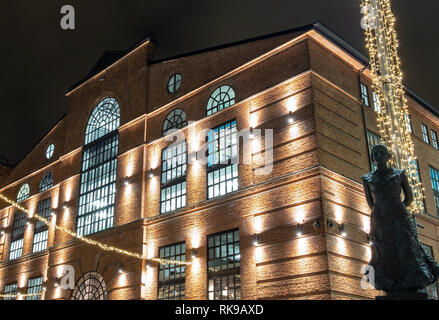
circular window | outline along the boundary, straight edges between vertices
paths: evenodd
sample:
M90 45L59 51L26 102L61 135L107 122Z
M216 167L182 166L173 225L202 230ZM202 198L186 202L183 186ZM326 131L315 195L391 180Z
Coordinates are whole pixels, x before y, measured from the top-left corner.
M182 81L182 77L180 74L176 73L169 79L168 86L168 91L171 93L175 93L180 87Z
M53 156L55 147L54 144L51 144L47 147L46 152L46 158L49 159Z
M106 300L107 294L106 286L103 277L99 273L93 272L88 272L83 275L78 281L72 293L71 300Z

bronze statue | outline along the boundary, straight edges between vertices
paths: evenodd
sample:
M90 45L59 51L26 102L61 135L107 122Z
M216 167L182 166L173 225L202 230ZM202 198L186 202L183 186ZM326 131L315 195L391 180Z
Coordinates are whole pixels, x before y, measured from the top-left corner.
M407 207L413 202L413 195L405 171L388 167L387 163L392 156L384 145L377 145L372 149L371 159L378 166L376 170L365 175L362 178L367 201L371 211L371 227L372 255L369 265L373 267L374 278L371 282L375 289L385 291L388 296L398 296L417 293L419 289L423 289L436 281L439 276L439 265L425 251L418 240L415 220L408 214ZM404 201L401 200L401 188L404 193Z

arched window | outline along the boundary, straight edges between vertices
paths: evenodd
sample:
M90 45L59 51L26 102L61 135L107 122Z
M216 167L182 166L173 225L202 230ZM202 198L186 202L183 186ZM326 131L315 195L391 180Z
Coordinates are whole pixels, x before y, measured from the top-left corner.
M52 172L47 172L42 179L40 183L39 190L39 192L42 192L47 190L53 187L53 177L51 173Z
M208 101L207 108L207 114L208 116L224 109L234 104L235 102L235 95L234 91L231 87L227 86L221 86L214 91L210 97Z
M106 300L107 296L107 291L105 282L103 278L99 273L93 272L86 273L78 280L72 293L71 300Z
M30 194L30 188L28 184L25 184L21 186L17 195L17 202L20 202L28 198Z
M99 103L92 113L89 119L86 131L85 144L90 143L98 139L115 130L119 127L120 123L120 113L119 106L117 102L114 98L106 98Z
M165 120L163 124L162 131L162 135L165 136L170 130L175 129L180 129L186 126L187 125L185 112L181 109L173 109L168 115Z
M118 147L119 138L118 129L120 122L120 112L118 104L116 100L112 98L107 98L100 102L93 112L89 120L86 130L85 144L83 149L83 153L81 175L79 197L79 203L77 219L77 232L80 236L92 234L113 227L115 195L116 191L116 178Z

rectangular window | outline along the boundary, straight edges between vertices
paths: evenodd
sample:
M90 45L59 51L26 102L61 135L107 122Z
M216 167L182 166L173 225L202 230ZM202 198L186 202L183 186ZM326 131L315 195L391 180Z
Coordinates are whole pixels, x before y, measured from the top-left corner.
M186 181L187 159L187 150L186 141L173 145L172 145L162 151L162 164L161 187L161 201L160 212L161 214L176 210L185 206L186 206Z
M422 124L421 125L422 129L423 139L425 143L430 144L429 134L428 131L428 127L426 125Z
M373 92L374 109L378 114L381 114L381 103L379 95L375 92Z
M40 300L41 296L42 286L42 277L38 277L36 278L32 278L28 280L27 290L27 294L32 296L30 296L26 297L27 300Z
M77 222L77 232L79 236L88 235L113 227L115 197L116 191L116 177L118 146L118 135L116 134L109 137L104 138L84 147L80 187L79 204Z
M381 144L381 140L379 136L368 130L367 131L368 145L369 151L369 155L371 155L372 150L375 145ZM371 168L372 170L376 170L376 166L371 159L371 164L370 162Z
M239 230L232 230L208 236L207 240L208 244L208 300L241 300L240 263L240 245Z
M4 286L3 295L9 295L9 297L4 297L3 300L16 300L17 290L17 283L12 284L6 285Z
M433 192L434 194L435 203L437 210L439 216L439 171L431 167L430 168L430 174Z
M438 298L438 287L437 283L433 283L426 288L426 292L428 295L428 296L437 300ZM428 255L429 254L433 259L434 257L432 247L421 243L421 245Z
M411 115L407 113L405 115L406 126L407 130L411 133L413 133L412 123L411 119Z
M47 249L48 233L48 226L39 220L36 220L35 227L33 242L33 247L32 252L34 253L42 251ZM45 218L49 220L51 211L51 198L40 201L37 205L37 214L40 216Z
M208 153L207 176L208 199L214 198L238 190L238 161L239 157L238 150L238 137L236 120L233 120L211 130L208 134Z
M160 264L159 269L158 292L158 300L184 300L185 296L185 265L181 266L174 264L168 264L164 265ZM159 250L159 254L160 258L165 259L181 261L186 261L185 256L185 244L183 241L182 243L174 244L162 247Z
M432 144L435 149L439 150L439 146L438 141L437 132L433 130L431 130Z
M369 103L368 91L368 87L365 84L361 83L360 82L361 92L361 98L364 105L368 107L370 106Z
M26 214L18 210L15 214L11 242L9 254L9 260L13 260L18 258L22 256L23 242L24 235L26 224Z

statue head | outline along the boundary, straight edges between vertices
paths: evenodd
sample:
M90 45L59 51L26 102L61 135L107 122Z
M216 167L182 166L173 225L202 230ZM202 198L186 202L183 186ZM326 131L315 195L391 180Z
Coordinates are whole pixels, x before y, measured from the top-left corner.
M385 145L380 144L375 146L374 146L371 153L371 160L372 162L377 164L380 163L386 163L390 160L392 156L391 154Z

